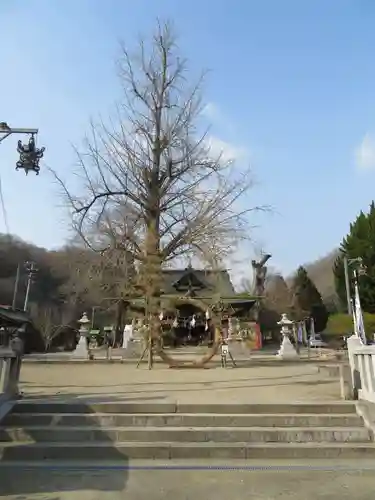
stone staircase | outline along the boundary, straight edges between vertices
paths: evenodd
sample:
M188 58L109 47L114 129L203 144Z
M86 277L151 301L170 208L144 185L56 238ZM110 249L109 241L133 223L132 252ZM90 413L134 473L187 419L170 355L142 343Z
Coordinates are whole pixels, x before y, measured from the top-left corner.
M0 462L67 461L121 462L131 459L287 459L375 458L375 448L372 432L365 427L361 418L356 412L355 404L350 402L328 403L264 404L196 404L108 402L104 403L67 402L61 403L25 401L16 404L0 424Z

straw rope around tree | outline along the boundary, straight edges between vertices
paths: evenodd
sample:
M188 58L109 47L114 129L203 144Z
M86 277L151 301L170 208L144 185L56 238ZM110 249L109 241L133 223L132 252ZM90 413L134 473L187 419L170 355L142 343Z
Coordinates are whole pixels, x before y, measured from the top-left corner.
M196 368L203 368L217 353L221 344L221 337L220 328L215 323L216 318L211 318L214 323L214 339L212 347L208 349L207 353L195 360L187 360L185 361L177 360L165 352L161 344L159 337L155 343L155 351L162 361L169 365L170 368L185 368L189 367ZM188 303L195 306L203 311L208 309L208 304L199 298L183 297L169 298L169 301L173 304L175 308L180 304L186 304Z

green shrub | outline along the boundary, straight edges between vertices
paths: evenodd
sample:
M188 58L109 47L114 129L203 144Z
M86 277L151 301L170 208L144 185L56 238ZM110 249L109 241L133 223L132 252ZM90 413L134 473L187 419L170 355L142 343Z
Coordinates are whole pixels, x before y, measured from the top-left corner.
M331 335L349 335L354 332L353 320L352 316L347 314L340 313L334 314L329 317L325 333ZM372 339L375 332L375 314L363 313L365 330L367 338Z

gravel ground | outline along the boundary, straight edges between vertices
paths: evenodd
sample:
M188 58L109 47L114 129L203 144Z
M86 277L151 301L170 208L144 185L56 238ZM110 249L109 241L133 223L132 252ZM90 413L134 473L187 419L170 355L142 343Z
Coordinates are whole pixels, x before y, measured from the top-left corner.
M323 373L319 373L315 363L275 364L265 362L253 366L224 369L218 366L208 369L170 369L163 365L156 365L151 372L145 367L136 368L133 364L76 364L62 363L52 364L24 363L22 367L20 388L26 396L48 396L57 400L69 398L96 398L144 400L172 400L182 402L206 403L229 402L275 402L339 400L340 396L339 384L337 380L328 377Z

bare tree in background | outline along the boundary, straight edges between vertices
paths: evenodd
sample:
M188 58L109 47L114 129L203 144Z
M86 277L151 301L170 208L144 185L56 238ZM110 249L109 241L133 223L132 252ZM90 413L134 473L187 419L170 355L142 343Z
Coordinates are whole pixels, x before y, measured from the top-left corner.
M78 176L79 185L73 190L55 174L63 189L72 211L74 226L86 243L97 250L114 247L131 253L140 271L142 291L147 299L147 308L150 315L152 337L156 337L159 331L158 314L160 310L161 280L161 267L176 258L194 256L203 261L220 261L233 250L239 239L248 237L250 229L247 214L260 208L250 207L249 190L253 183L250 171L236 170L233 161L226 161L223 155L213 158L206 133L200 134L200 123L202 107L200 92L201 79L193 88L187 84L187 62L180 56L172 27L167 23L158 25L150 44L141 41L135 55L123 47L118 66L124 97L118 112L118 120L109 126L92 124L91 137L87 139L84 153L78 152L79 167Z
M292 294L283 276L279 273L270 274L266 281L265 294L265 306L276 312L280 315L283 313L289 313L291 309L292 305Z

